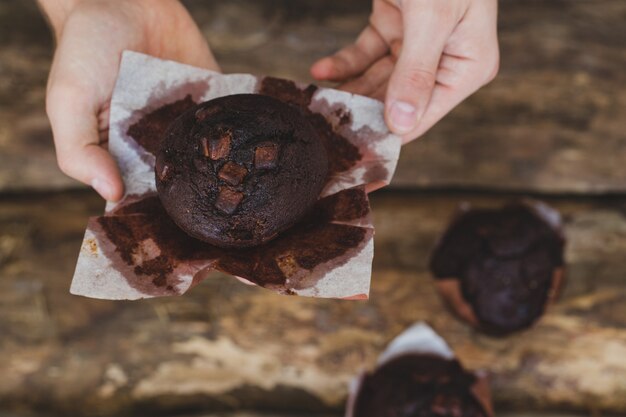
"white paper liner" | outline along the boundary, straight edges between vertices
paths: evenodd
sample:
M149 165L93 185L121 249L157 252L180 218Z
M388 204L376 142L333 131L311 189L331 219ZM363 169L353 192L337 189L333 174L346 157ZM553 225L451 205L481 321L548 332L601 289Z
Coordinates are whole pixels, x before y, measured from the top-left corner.
M380 367L396 358L409 354L428 355L438 356L447 360L454 360L456 356L444 339L439 336L429 325L423 322L418 322L393 339L379 357L377 363L377 367ZM349 394L346 407L345 417L353 417L359 392L365 376L366 371L362 371L359 375L352 380L349 387ZM490 399L487 386L486 375L479 373L475 373L478 379L476 392L486 398L478 398L485 408L488 414L492 414ZM486 394L483 390L487 390Z
M118 163L126 188L124 197L118 203L107 203L105 216L119 216L119 209L156 193L154 174L154 156L127 134L129 126L155 110L190 95L196 103L227 95L241 93L257 93L267 78L241 74L226 75L170 61L166 61L135 52L125 51L111 102L109 140L109 150ZM349 189L370 191L389 183L395 169L400 150L401 139L388 131L384 123L382 102L332 89L318 88L312 95L308 108L312 113L321 114L337 133L357 147L361 157L349 168L332 176L324 189L321 198L331 196ZM175 266L173 272L168 274L168 290L142 283L140 277L132 277L132 267L120 267L119 252L98 225L98 218L91 218L86 231L70 291L77 295L107 299L135 299L182 294L196 284L220 263L215 259L204 259ZM339 258L330 260L305 271L301 270L282 285L266 287L281 293L319 297L360 299L368 298L373 254L373 227L368 204L367 213L357 219L336 219L329 222L365 229L363 240L358 247ZM160 256L161 250L156 242L145 239L132 254L132 259L140 263ZM255 277L241 277L249 282ZM345 114L349 115L347 124Z
M454 353L443 339L427 324L423 322L418 322L410 327L402 333L392 340L377 360L377 366L380 367L391 360L400 356L412 353L419 354L430 354L442 357L449 360L454 359ZM366 371L362 371L358 376L351 381L345 416L348 417L353 417L355 407L358 394Z

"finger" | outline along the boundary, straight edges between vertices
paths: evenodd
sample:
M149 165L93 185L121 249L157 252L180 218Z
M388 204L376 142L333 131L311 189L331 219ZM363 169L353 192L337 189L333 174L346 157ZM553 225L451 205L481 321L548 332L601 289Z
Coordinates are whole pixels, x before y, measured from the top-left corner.
M323 58L316 62L311 68L311 75L315 78L319 80L342 81L359 75L378 59L385 55L388 50L387 45L384 40L373 26L368 25L361 33L354 44L347 46L331 56Z
M394 64L392 58L389 56L385 56L377 61L360 76L344 83L339 86L339 89L353 93L367 96L371 96L375 91L379 89L382 84L385 84L393 70Z
M434 6L435 2L406 1L402 2L403 12L404 40L394 72L391 76L386 97L386 120L391 130L398 134L406 134L414 130L425 111L435 85L437 70L444 47L457 22L456 16L440 6Z
M61 84L52 82L49 89L46 102L47 112L52 128L59 166L65 174L82 182L91 185L105 200L116 201L122 197L123 191L123 184L119 171L115 162L108 151L99 146L99 136L97 110L94 104L89 102L89 96L78 87L68 83Z
M373 2L372 13L370 17L370 25L376 29L387 45L392 45L392 43L398 40L401 40L403 36L403 18L402 11L398 5L399 0L374 0Z
M463 72L466 76L458 76L454 84L448 85L437 83L434 89L426 111L423 116L420 122L414 129L403 136L404 143L408 142L420 136L429 129L461 102L470 95L479 89L485 82L484 71L476 64L474 65L468 65Z
M498 71L499 63L499 56L496 25L497 5L495 1L480 3L482 9L470 8L466 13L447 43L437 71L437 84L427 108L420 122L414 130L404 136L405 142L420 136L430 128L461 102L480 88L494 79Z
M436 83L449 86L459 85L463 80L468 79L467 72L468 68L470 68L475 64L471 58L456 56L450 56L444 52L441 58L439 66L436 75Z
M380 85L377 89L370 94L370 97L375 99L377 100L384 101L385 96L388 88L388 80L385 81L385 82Z

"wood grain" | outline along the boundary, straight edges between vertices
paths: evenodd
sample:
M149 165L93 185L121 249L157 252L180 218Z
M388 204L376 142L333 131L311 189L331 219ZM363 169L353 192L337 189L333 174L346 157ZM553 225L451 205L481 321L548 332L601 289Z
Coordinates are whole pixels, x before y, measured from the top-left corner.
M421 195L386 192L373 195L376 228L376 253L371 299L365 303L280 296L218 275L183 297L133 302L98 301L70 296L67 291L87 214L99 213L101 204L93 194L75 193L33 197L14 197L0 205L1 253L0 282L0 403L6 409L44 409L67 415L116 415L135 410L164 413L235 408L341 412L350 380L362 367L370 367L389 340L415 321L426 320L445 337L467 367L490 371L496 410L537 412L547 409L624 413L626 409L626 292L624 281L626 238L626 199L555 199L550 201L565 215L569 282L563 298L532 330L503 340L478 335L451 317L437 297L425 265L430 249L460 200L484 206L499 205L509 197L465 195Z
M405 188L464 188L536 191L550 193L591 193L624 192L626 188L626 170L622 161L626 158L626 73L625 25L626 3L620 0L504 0L500 2L499 25L502 62L499 78L464 103L422 138L404 148L393 186ZM351 42L367 22L369 2L355 0L336 2L246 0L211 2L194 0L185 2L211 44L225 72L248 72L310 81L308 68L317 59ZM81 185L61 174L57 169L43 104L46 74L50 64L52 44L44 23L33 4L16 0L7 0L0 4L0 184L0 190L77 188Z

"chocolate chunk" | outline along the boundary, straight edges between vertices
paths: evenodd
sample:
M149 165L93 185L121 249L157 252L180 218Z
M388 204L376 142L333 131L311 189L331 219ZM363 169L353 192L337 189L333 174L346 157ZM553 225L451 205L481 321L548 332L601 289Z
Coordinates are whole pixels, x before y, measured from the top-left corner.
M219 139L213 139L209 141L209 156L212 160L216 160L225 158L229 155L231 147L232 136L230 132L226 132Z
M158 178L162 181L164 181L167 177L170 172L170 166L166 163L161 160L160 160L155 164L155 168L157 172Z
M231 161L229 161L222 167L218 174L219 178L231 185L237 185L241 184L243 180L247 173L247 169L243 166Z
M265 143L260 145L255 149L254 162L255 167L259 169L270 169L275 167L277 163L278 149L277 145L274 143Z
M280 256L276 258L276 263L282 272L287 278L295 274L300 268L298 264L297 260L293 255L288 253Z
M243 193L237 191L229 187L220 187L220 191L215 203L215 207L223 212L227 214L231 214L235 211L242 200L244 196Z
M311 85L303 89L291 81L278 79L270 77L265 77L260 86L260 94L268 95L300 108L306 118L312 124L328 151L329 175L334 175L346 171L355 165L363 156L355 145L349 140L338 132L333 125L321 114L312 112L309 108L312 101L312 97L317 90L317 87ZM339 125L343 123L344 118L341 115ZM346 114L350 114L349 110L345 109Z
M203 154L205 157L209 157L210 155L209 143L209 139L206 137L202 137L200 140Z

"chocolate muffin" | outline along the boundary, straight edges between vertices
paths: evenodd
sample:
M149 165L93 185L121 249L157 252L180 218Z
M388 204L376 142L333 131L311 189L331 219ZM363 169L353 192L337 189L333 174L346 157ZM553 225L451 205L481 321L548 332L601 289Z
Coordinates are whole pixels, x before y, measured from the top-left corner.
M473 374L466 372L456 360L449 360L438 356L422 354L407 354L395 358L379 367L375 372L364 376L354 406L353 417L488 417L489 415L477 398L472 389L477 380Z
M267 96L251 94L239 94L219 98L200 104L184 113L171 124L166 133L156 158L155 172L158 195L167 213L181 229L194 238L222 247L246 247L262 244L272 239L298 221L316 202L325 184L328 168L328 160L326 151L316 132L298 108Z
M563 282L563 264L564 240L560 228L560 215L543 203L524 201L509 204L499 209L464 209L455 219L441 238L431 257L430 267L442 295L454 312L484 332L494 335L504 335L530 327L543 314L548 302L557 295Z

